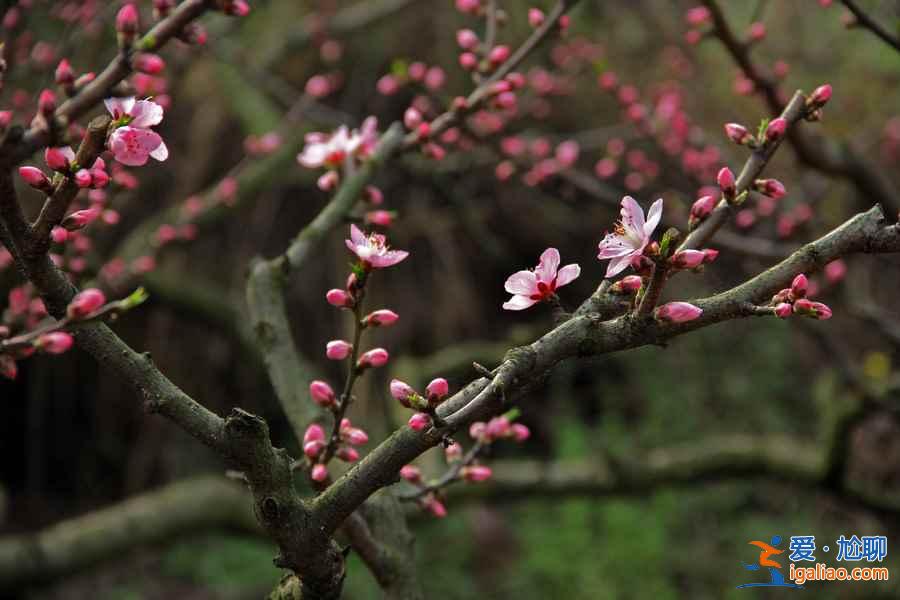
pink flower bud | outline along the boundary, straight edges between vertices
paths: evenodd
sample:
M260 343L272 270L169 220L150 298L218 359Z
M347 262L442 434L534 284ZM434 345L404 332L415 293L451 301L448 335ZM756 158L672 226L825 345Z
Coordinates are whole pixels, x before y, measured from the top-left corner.
M727 167L723 167L718 173L717 178L717 182L724 195L729 197L733 197L736 191L735 184L735 177L732 171Z
M729 139L737 144L742 145L746 144L752 137L746 127L737 123L728 123L724 126L726 134Z
M783 302L776 305L774 309L774 312L777 317L783 319L787 318L792 315L793 308L790 303Z
M483 422L475 422L470 425L469 434L473 439L478 440L487 439L487 424Z
M360 428L352 427L348 427L344 428L341 428L340 434L342 439L347 443L353 445L363 445L368 442L369 438L366 432Z
M415 107L408 107L404 114L404 124L409 130L413 130L419 127L422 123L422 115Z
M400 86L397 78L392 75L386 75L381 77L376 84L376 88L382 95L389 96L394 94L398 91Z
M751 42L756 42L762 40L766 35L766 29L765 25L761 22L754 22L749 26L748 36Z
M611 287L611 291L614 293L631 295L639 291L644 282L641 277L637 275L629 275L614 283Z
M61 332L52 332L41 336L35 341L35 346L45 352L51 354L62 354L71 348L74 342L73 338L69 333Z
M232 0L225 9L225 14L238 17L244 17L248 15L250 11L250 5L244 0Z
M67 308L67 315L72 319L81 319L91 314L101 308L106 302L105 296L101 290L94 288L90 288L82 291L75 296L69 304Z
M92 207L90 208L74 212L69 215L62 221L61 226L70 231L75 231L84 228L98 217L101 211L98 207Z
M485 432L488 437L495 439L506 437L510 432L510 428L511 424L508 418L504 416L499 416L491 419L487 424Z
M335 454L336 457L343 461L348 462L354 462L359 459L359 455L358 451L354 448L348 446L344 446L339 448Z
M785 134L787 127L787 121L782 117L778 117L770 122L767 127L765 133L766 140L770 142L781 139Z
M682 269L691 269L695 268L704 262L705 256L704 252L697 250L688 249L675 253L670 260L673 266Z
M409 464L411 465L406 465L400 469L399 473L400 477L409 482L415 484L421 482L421 471L417 466Z
M711 14L708 8L704 6L695 6L686 11L685 16L685 22L691 26L696 27L705 23L709 20Z
M128 3L121 8L117 14L115 22L115 26L118 33L128 36L132 36L137 33L139 25L139 15L137 9L134 4Z
M555 153L555 157L558 163L563 167L570 167L575 164L579 156L580 151L580 147L577 141L571 140L563 142L557 146Z
M319 380L315 380L310 383L309 390L314 402L320 406L327 407L334 405L335 401L335 397L333 389L326 382Z
M478 60L476 55L470 52L464 52L459 55L458 62L463 69L468 70L473 70L477 66Z
M347 358L352 350L352 346L349 342L342 340L334 340L327 343L326 348L326 357L332 360L343 360Z
M828 306L823 303L819 302L812 302L811 310L816 318L820 320L826 320L832 318L832 310Z
M463 479L469 482L481 482L491 478L492 472L489 467L481 465L472 465L461 468L460 474Z
M703 250L704 258L703 263L711 263L715 261L719 254L719 250L708 248Z
M495 66L498 66L506 61L510 55L510 47L503 45L497 45L488 53L488 59L491 64Z
M443 378L435 378L430 382L426 388L426 393L431 404L435 405L447 396L449 390L449 386L447 380Z
M358 368L377 367L383 366L388 362L389 354L384 348L375 348L364 353L359 359L357 366Z
M815 108L819 108L825 105L830 99L832 95L832 86L829 84L825 84L816 88L810 95L807 101L808 105Z
M135 70L150 75L156 75L162 72L165 67L165 63L162 57L156 54L150 53L140 53L135 56L132 61L132 64Z
M703 196L694 202L691 208L690 214L689 223L692 226L706 219L716 206L716 199L712 196Z
M530 8L527 13L528 19L529 24L534 28L538 27L544 22L545 18L545 14L540 9L534 8Z
M456 8L459 12L471 14L475 13L479 8L480 4L479 0L455 0L455 4Z
M793 298L798 299L806 296L808 289L808 278L803 274L798 274L793 280L791 286L790 291Z
M466 50L474 50L479 45L479 39L476 33L469 29L462 29L457 31L456 36L456 40L461 49Z
M452 463L461 459L463 454L463 449L461 445L457 442L453 442L445 448L445 458L448 463Z
M328 477L328 472L327 467L323 464L317 464L312 467L311 474L311 479L317 482L324 482Z
M371 313L364 318L364 323L369 326L389 326L395 323L399 319L399 315L393 311L388 309L380 309Z
M384 199L383 194L380 189L374 186L367 186L365 190L365 200L374 206L378 206L382 204Z
M18 169L19 174L27 184L36 189L47 192L51 190L51 181L43 171L38 168L31 166L23 166Z
M655 309L654 316L659 322L683 323L696 319L702 315L702 309L686 302L669 302Z
M383 227L390 227L393 223L395 216L395 212L384 210L368 211L365 216L365 220L367 224L376 225Z
M61 86L71 86L74 82L75 77L70 62L64 58L59 63L55 71L55 82Z
M530 438L531 433L528 427L522 424L518 423L513 423L511 426L511 435L515 441L520 443L525 441Z
M93 188L105 188L108 184L110 179L109 176L105 170L98 168L94 168L90 170L90 174L92 182Z
M317 179L317 186L321 191L330 192L337 188L340 182L340 176L338 172L334 170L328 170Z
M419 431L423 430L430 425L431 421L430 416L425 413L414 413L410 418L408 422L409 427L415 431Z
M338 289L330 289L326 294L326 299L328 303L335 307L344 308L352 306L353 302L352 296L344 290Z
M70 147L51 147L46 149L44 155L45 161L49 167L55 171L62 172L68 172L71 164L75 157L74 153Z
M56 226L52 228L50 236L53 242L59 244L64 243L68 239L69 233L66 229L60 226Z
M827 264L824 270L825 276L829 283L835 284L843 280L847 272L847 267L845 262L841 259L837 259Z
M326 447L326 443L321 440L315 440L307 442L303 445L303 451L306 456L312 459L316 459L322 452Z
M786 190L783 184L778 179L758 179L754 185L756 190L776 200L783 198L786 194Z
M46 118L50 118L56 109L56 95L50 90L45 89L40 94L38 100L38 112Z
M74 180L77 187L82 188L86 188L91 187L93 179L89 170L85 169L79 169L74 176Z
M406 383L397 379L393 379L389 386L391 395L401 403L404 407L409 408L412 406L411 399L417 395L414 389Z
M303 441L306 443L317 441L324 442L326 438L324 430L319 424L313 423L307 427L306 432L305 430Z
M424 506L437 518L442 518L446 517L447 513L446 507L443 503L433 496L429 496L427 500L424 502ZM459 5L459 0L457 2Z

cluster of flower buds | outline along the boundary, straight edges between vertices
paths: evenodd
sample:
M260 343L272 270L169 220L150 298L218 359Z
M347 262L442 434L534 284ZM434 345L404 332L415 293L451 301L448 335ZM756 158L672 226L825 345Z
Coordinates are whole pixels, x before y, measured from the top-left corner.
M44 156L46 164L53 170L70 178L80 188L102 189L108 185L110 177L106 170L105 162L99 156L90 168L80 167L75 161L75 153L69 146L64 147L51 147L46 149ZM18 169L19 174L26 183L48 195L53 192L53 185L51 180L41 169L31 166L23 166Z
M525 442L530 436L530 431L527 426L512 421L508 415L501 415L491 419L487 422L475 422L470 425L469 432L470 436L475 440L483 444L489 444L501 439L511 439L517 442Z
M54 72L55 78L55 82L61 89L65 95L70 97L75 95L80 89L95 79L95 73L89 72L76 77L70 61L64 58L58 64Z
M794 314L824 320L831 318L832 314L830 307L820 302L812 301L807 297L810 291L810 283L804 274L799 274L794 279L790 287L781 290L773 297L771 303L775 315L781 318L787 318Z
M428 383L424 397L408 384L397 379L392 380L389 387L391 395L403 406L416 411L410 418L408 422L409 426L416 431L420 431L431 425L435 414L435 409L447 398L449 391L448 381L442 378L437 378Z
M368 443L368 435L363 429L353 426L349 418L343 418L340 422L337 433L337 438L333 440L328 439L324 430L319 424L310 424L304 433L303 444L303 452L312 465L311 470L311 477L314 481L322 482L328 478L328 471L326 461L330 442L334 442L333 452L335 457L345 462L356 462L359 458L359 453L354 446L360 446Z
M684 19L689 28L685 35L685 41L691 45L695 45L700 42L704 35L703 29L711 20L711 12L706 6L696 6L687 10L684 16Z

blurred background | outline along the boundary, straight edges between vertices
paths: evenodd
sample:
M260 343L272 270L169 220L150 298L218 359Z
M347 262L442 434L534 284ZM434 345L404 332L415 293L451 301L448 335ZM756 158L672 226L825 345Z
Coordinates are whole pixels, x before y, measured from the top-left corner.
M832 321L758 319L725 323L675 340L666 348L648 348L564 364L520 401L522 420L534 433L525 445L498 444L492 455L499 481L451 488L442 521L411 510L420 573L430 597L512 599L775 597L761 590L734 589L758 576L741 567L757 557L748 540L804 534L832 542L841 534L888 535L888 566L900 573L900 556L892 550L900 514L898 259L855 255L816 278L817 297L834 308ZM747 87L730 54L714 35L691 44L685 2L584 0L572 11L569 31L544 45L519 69L529 79L516 110L477 114L455 139L440 140L448 155L439 161L411 152L377 175L387 209L398 212L391 244L412 254L401 266L377 274L371 301L401 313L399 324L372 336L392 353L390 366L362 379L352 419L368 428L374 444L406 419L387 393L392 376L420 386L439 374L456 390L474 377L471 361L495 366L507 348L532 340L553 325L546 306L515 314L501 310L504 280L552 245L583 274L560 294L574 308L604 277L595 246L616 219L618 201L629 192L644 206L663 196L667 223L684 229L689 206L723 163L738 171L748 152L726 140L721 124L735 120L754 130L771 108ZM143 284L152 298L113 325L131 346L149 351L164 374L220 415L237 405L267 418L275 444L299 453L275 398L248 325L244 296L247 267L256 255L277 255L328 200L312 172L295 163L306 131L326 131L376 115L384 128L413 104L436 115L441 103L471 90L472 80L457 64L456 30L469 26L481 35L483 21L456 11L450 0L254 1L248 18L205 17L209 40L202 48L174 42L164 49L165 73L131 81L139 95L162 96L169 106L160 129L171 151L168 162L118 174L103 201L109 215L60 252L63 262L83 283L94 280L118 297ZM222 461L166 420L146 416L131 391L78 349L60 357L39 356L20 362L16 381L0 380L3 416L0 420L0 530L9 535L31 532L178 482L225 477ZM844 144L871 170L900 187L900 54L864 30L845 28L839 1L825 9L815 0L753 0L721 3L729 22L741 39L755 21L767 29L750 54L785 96L829 81L836 91L820 122L801 125L819 144ZM278 582L273 545L245 524L181 529L82 572L13 592L32 599L259 598ZM722 253L701 275L682 275L666 291L671 299L693 299L726 290L877 201L847 178L802 163L787 143L765 171L785 183L789 195L775 203L751 197L745 214L710 245ZM6 32L7 74L0 102L26 124L61 58L68 58L77 72L98 71L115 54L114 16L121 2L35 1ZM348 262L344 226L330 234L288 289L294 334L309 373L336 380L340 372L323 357L326 341L347 335L347 322L324 303L324 291L340 285ZM644 485L560 486L550 494L503 484L502 473L549 464L611 465L640 474L641 465L664 465L693 453L721 460L722 468L670 474ZM809 584L820 598L897 598L900 584L890 582ZM498 41L516 48L530 33L526 9L552 3L505 0ZM378 598L377 585L353 554L345 597ZM566 169L543 171L540 162L568 139L579 142L578 159ZM440 86L405 83L416 60L443 69ZM892 30L900 17L896 1L859 2ZM597 85L604 72L633 87L638 101L627 102ZM0 309L20 283L13 267L0 271ZM434 450L418 462L430 475L440 474L444 459ZM786 458L742 463L741 447ZM21 189L27 210L39 209L39 194ZM383 93L389 73L402 83L390 94ZM511 135L528 149L513 157ZM139 2L147 21L152 3Z

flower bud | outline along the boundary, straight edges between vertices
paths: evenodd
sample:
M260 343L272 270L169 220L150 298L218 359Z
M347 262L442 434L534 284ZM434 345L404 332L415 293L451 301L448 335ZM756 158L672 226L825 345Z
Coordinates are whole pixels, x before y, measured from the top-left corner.
M317 464L312 467L311 473L311 479L317 482L324 482L328 477L328 472L327 467L323 464Z
M92 176L90 171L86 169L79 169L74 176L74 180L77 187L82 188L86 188L91 187L93 181Z
M739 145L745 145L752 139L752 135L749 132L746 127L737 123L728 123L724 126L726 134L730 140Z
M675 253L670 260L671 264L675 267L681 269L694 269L705 261L705 255L703 251L689 249Z
M165 61L159 55L151 53L138 53L132 60L132 65L135 70L150 75L157 75L163 71L165 67Z
M326 348L326 358L333 360L344 360L349 356L352 350L352 346L349 342L342 340L334 340L327 343Z
M64 58L59 63L55 71L55 82L59 85L65 87L73 86L75 79L74 74L70 62Z
M448 463L452 463L461 459L463 454L463 449L461 445L457 442L453 442L445 448L445 458Z
M98 168L94 168L90 170L90 174L92 182L93 187L97 189L105 188L108 184L110 179L109 176L105 170Z
M536 28L540 26L544 22L545 18L545 14L540 9L534 8L530 8L527 13L528 21L532 28Z
M699 26L709 21L711 14L709 9L704 6L696 6L687 10L685 14L685 22L689 25L695 27Z
M99 216L101 211L98 207L93 207L86 209L77 211L72 213L64 218L61 224L61 226L70 231L76 231L84 228Z
M654 316L659 322L681 323L691 321L701 316L703 311L698 307L686 302L671 302L655 308Z
M397 379L393 379L390 383L390 392L393 397L401 403L405 408L412 408L412 403L411 399L417 395L416 391L406 383Z
M51 90L45 89L40 94L38 100L38 112L47 119L51 118L57 107L55 94Z
M35 347L49 354L62 354L71 348L74 342L73 338L69 333L61 332L52 332L40 336L35 342Z
M75 157L74 153L70 147L48 147L45 151L44 155L45 161L49 167L55 171L66 173L70 170L71 163Z
M303 451L305 455L311 459L316 459L322 452L326 447L326 443L322 440L313 440L303 444Z
M786 194L785 186L778 179L759 179L755 181L754 186L757 191L767 196L777 200L783 198Z
M487 441L487 424L483 422L475 422L470 425L469 432L469 436L476 440L482 440Z
M374 211L370 211L365 214L365 220L367 224L376 225L383 227L390 227L393 223L395 216L395 212L384 210L378 210Z
M344 290L338 289L331 289L326 294L326 301L333 306L341 308L346 308L352 306L353 302L352 296Z
M20 177L29 185L34 188L42 191L48 194L52 189L51 181L41 169L31 166L23 166L18 169Z
M426 388L426 392L429 402L433 406L435 406L441 402L447 395L449 391L449 386L447 380L443 378L436 378L430 382Z
M335 454L336 457L345 462L354 462L359 459L359 455L358 451L354 448L347 446L341 446Z
M425 429L431 424L431 420L430 416L424 413L415 413L409 418L408 424L410 428L416 431L420 431Z
M465 70L472 70L476 68L478 61L476 55L470 52L464 52L459 55L458 61L461 67Z
M317 179L317 186L321 191L330 192L337 188L340 182L340 174L334 170L328 170Z
M405 112L403 119L405 127L410 130L414 130L422 124L423 120L421 113L415 107L408 107Z
M384 348L375 348L364 353L359 359L357 363L357 368L379 367L383 366L388 362L389 354Z
M320 406L325 407L333 406L335 402L335 397L333 389L326 382L319 380L315 380L310 383L309 390L314 402Z
M503 45L496 46L489 52L488 57L489 62L494 66L498 66L506 61L510 55L510 47Z
M381 309L372 312L363 319L363 322L368 326L389 326L395 323L399 319L399 315L393 311L388 309Z
M783 319L787 318L792 314L793 308L790 303L783 302L778 304L774 308L774 312L777 317Z
M499 416L493 418L487 423L485 433L490 438L496 439L506 437L510 432L510 428L511 424L508 418L504 416Z
M362 429L354 427L342 427L340 431L341 438L347 443L353 445L363 445L367 443L369 439L367 433Z
M324 430L321 425L314 423L309 425L304 433L303 442L306 443L317 441L324 442L326 438Z
M378 206L382 204L384 199L383 194L379 188L370 185L366 187L364 196L365 200L374 206Z
M64 243L68 239L69 233L66 229L60 226L56 226L51 229L50 237L53 242L59 244Z
M466 481L471 482L481 482L491 478L492 472L489 467L481 465L471 465L461 468L460 473L461 477Z
M106 302L105 296L101 290L94 288L90 288L82 291L75 296L69 304L67 308L67 314L70 319L81 319L100 309Z
M461 29L456 32L456 41L460 48L464 50L472 50L476 49L479 43L479 39L476 33L469 29Z
M695 201L691 208L689 222L689 226L693 227L698 223L706 219L716 206L716 201L714 197L708 195L702 197Z
M803 274L799 274L793 279L790 290L791 298L797 299L805 297L808 290L808 278Z
M426 509L430 511L432 515L438 518L446 518L447 512L445 505L439 500L432 495L430 495L423 503Z
M124 38L131 40L137 34L139 26L139 15L137 9L134 4L128 3L123 6L116 15L115 26L118 33Z
M416 484L421 482L421 472L419 468L414 465L408 464L401 468L399 472L400 477L408 482Z
M787 121L783 117L779 117L772 120L768 125L765 132L765 137L767 141L772 142L781 139L785 134L787 127Z
M831 99L832 93L832 86L829 84L825 84L816 88L810 95L807 100L807 105L814 109L820 108L826 104Z
M835 284L843 280L847 272L847 267L845 262L841 259L837 259L827 264L824 270L825 277L830 284Z
M517 423L513 423L511 426L511 434L514 440L520 443L526 441L530 437L531 433L528 427L523 424Z
M610 287L610 291L613 293L630 295L635 293L640 290L641 286L643 285L643 281L641 277L636 275L629 275L616 282Z
M736 192L735 183L735 177L732 171L727 167L723 167L718 173L717 178L717 182L725 197L729 199L733 198Z

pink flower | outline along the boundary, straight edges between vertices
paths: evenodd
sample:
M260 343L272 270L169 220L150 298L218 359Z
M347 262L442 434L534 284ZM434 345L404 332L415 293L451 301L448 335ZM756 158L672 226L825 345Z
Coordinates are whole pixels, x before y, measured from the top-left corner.
M66 173L70 170L71 166L75 159L75 154L71 147L66 146L64 147L50 147L46 149L44 155L45 161L49 167L55 171Z
M701 316L703 311L698 307L686 302L670 302L655 309L654 314L655 318L662 322L681 323L691 321Z
M348 249L356 255L367 269L376 268L384 268L395 265L403 260L409 255L407 251L391 250L387 244L385 235L375 233L365 234L353 223L350 229L350 239L345 240Z
M50 191L51 187L51 181L41 169L31 166L23 166L18 169L19 174L26 183L32 187L45 192Z
M160 135L149 128L157 125L163 120L163 107L151 100L137 100L133 97L127 98L109 98L104 101L106 107L118 126L110 136L108 145L116 160L123 164L131 166L140 166L145 164L150 156L161 162L168 158L168 150Z
M314 402L319 405L325 407L331 407L335 402L335 397L333 389L326 382L319 380L313 380L309 386L309 391Z
M332 360L342 360L347 358L352 350L352 346L349 342L342 340L334 340L327 343L326 348L326 357Z
M317 168L321 167L334 168L340 167L348 156L361 160L370 157L378 141L377 122L376 117L369 117L364 122L360 130L350 130L345 126L341 126L331 134L326 134L318 132L307 134L305 147L296 159L303 166L309 168Z
M431 404L436 405L437 404L446 397L449 391L449 386L447 380L443 378L436 378L430 382L426 388L426 393Z
M106 303L105 295L99 289L93 288L89 288L78 293L69 304L67 308L67 315L73 319L80 319L86 317L100 308Z
M413 465L406 465L401 468L399 473L400 477L407 481L411 483L419 483L421 480L421 471L417 466Z
M319 463L319 464L314 465L311 471L311 477L314 481L319 482L324 482L328 477L328 472L327 467L323 464Z
M379 367L383 366L389 361L389 353L383 348L375 348L364 353L359 359L357 365L358 368Z
M395 323L399 319L399 315L393 311L388 309L381 309L373 312L366 316L364 319L365 324L371 326L389 326Z
M787 128L787 121L782 117L778 117L770 122L767 127L765 133L766 140L771 142L779 139L783 137Z
M489 467L481 465L472 465L461 468L460 474L464 480L471 482L481 482L490 478L492 474L492 471Z
M539 264L532 270L525 270L519 271L510 276L505 283L504 289L513 295L511 299L503 304L503 308L507 310L523 310L540 301L548 300L555 293L556 289L568 284L580 275L580 266L576 264L571 264L559 269L560 257L557 248L548 248L541 255Z
M69 333L61 332L53 332L40 336L36 341L35 346L47 353L52 354L60 354L65 352L71 348L74 342L73 338Z
M420 431L424 429L430 425L431 421L430 416L424 413L415 413L409 418L408 424L410 428L416 431Z
M621 221L617 223L613 231L608 233L599 244L598 260L604 260L611 259L606 272L606 278L613 277L628 267L632 259L641 256L661 218L663 205L663 199L658 199L652 204L645 220L643 211L636 201L630 196L625 196L621 203Z

